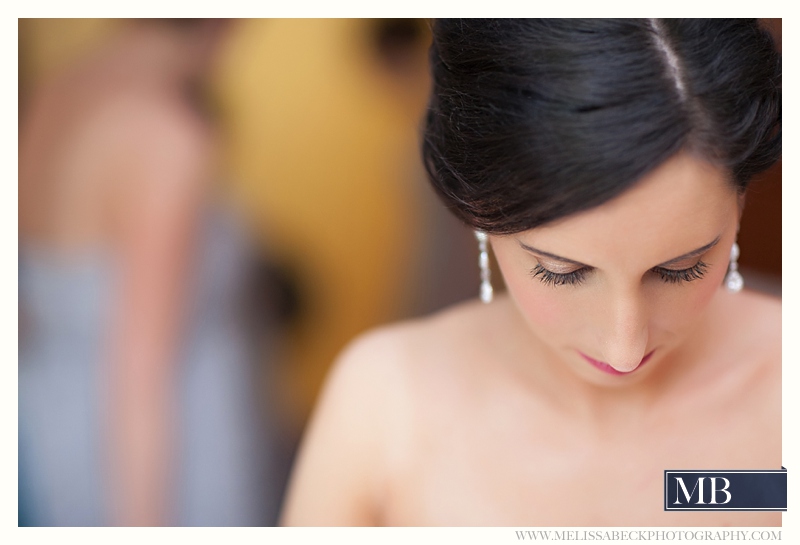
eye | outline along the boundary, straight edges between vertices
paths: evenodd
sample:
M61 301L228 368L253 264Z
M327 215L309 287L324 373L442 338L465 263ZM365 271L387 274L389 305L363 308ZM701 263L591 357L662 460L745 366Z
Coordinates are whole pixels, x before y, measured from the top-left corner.
M671 283L675 283L688 282L703 278L708 265L702 261L698 261L698 263L688 269L675 270L658 267L651 270L659 275L664 282Z
M573 285L580 284L584 279L589 269L584 267L568 273L556 273L544 268L541 264L537 264L534 268L529 271L533 278L537 278L543 283L556 286L568 284Z

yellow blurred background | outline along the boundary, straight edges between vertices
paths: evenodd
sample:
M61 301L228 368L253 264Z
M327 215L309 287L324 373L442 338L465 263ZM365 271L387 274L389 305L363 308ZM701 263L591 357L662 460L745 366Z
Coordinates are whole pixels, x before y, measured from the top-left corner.
M418 222L408 220L418 214L416 199L422 175L417 158L417 129L429 89L424 55L429 37L422 22L411 23L419 34L406 44L397 68L385 64L375 46L378 23L366 20L251 20L242 22L233 39L219 79L220 99L225 106L230 163L238 194L247 202L260 234L279 259L293 264L307 308L302 325L292 332L289 374L282 389L297 413L305 416L321 381L321 371L348 339L369 326L398 317L403 309L404 287L413 266L413 242L421 236Z

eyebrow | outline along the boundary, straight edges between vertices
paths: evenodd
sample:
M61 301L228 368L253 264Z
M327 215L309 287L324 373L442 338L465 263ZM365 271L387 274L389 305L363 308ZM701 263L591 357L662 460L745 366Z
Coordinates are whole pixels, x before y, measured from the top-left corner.
M682 255L660 264L658 266L662 267L669 265L691 258L699 256L703 254L715 246L720 240L721 236L717 236L713 241L701 247Z
M703 254L715 246L720 240L722 236L717 236L713 241L701 247L659 264L655 267L661 267L668 266L687 259L699 256ZM591 266L580 262L537 249L518 240L518 242L523 249L535 254L566 263L582 267L591 267Z
M532 253L550 258L559 261L583 267L590 267L590 266L580 262L566 258L537 249L531 246L527 245L522 242L518 240L519 243L522 248Z

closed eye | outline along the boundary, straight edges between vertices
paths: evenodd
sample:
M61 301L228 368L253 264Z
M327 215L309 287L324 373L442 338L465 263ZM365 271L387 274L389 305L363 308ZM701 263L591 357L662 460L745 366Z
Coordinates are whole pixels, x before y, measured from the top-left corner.
M547 269L539 264L530 270L530 275L548 285L576 285L582 283L594 267L569 259L537 249L518 241L521 247L535 256L544 256L569 266L576 266L575 270L565 273L557 273ZM703 278L708 266L705 262L699 261L691 267L682 269L676 269L668 268L668 265L679 264L689 259L701 256L715 246L720 240L722 236L717 236L712 242L666 262L649 270L659 276L663 282L675 284L685 282L689 282Z
M651 270L660 276L663 281L669 283L675 283L688 282L703 278L708 265L702 261L698 261L694 266L684 269L676 270L660 267L656 267Z
M541 264L537 264L530 272L531 276L538 279L545 284L554 286L567 285L576 285L580 284L585 280L586 276L593 269L590 267L583 267L567 273L557 273L544 268ZM687 268L678 270L661 267L655 267L650 271L656 274L666 283L675 284L697 280L703 278L708 266L704 261L698 261L694 266Z
M584 280L586 275L592 268L584 267L568 273L556 273L545 268L540 264L538 264L529 271L533 278L537 278L544 283L555 286L562 285L573 285L580 284Z

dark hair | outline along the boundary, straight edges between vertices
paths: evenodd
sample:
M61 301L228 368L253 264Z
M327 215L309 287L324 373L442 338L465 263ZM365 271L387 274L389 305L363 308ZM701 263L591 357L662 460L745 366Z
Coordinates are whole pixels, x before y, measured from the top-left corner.
M770 167L781 155L781 59L769 34L753 20L690 19L494 20L436 20L430 54L433 88L427 114L423 144L424 162L434 187L454 213L470 226L496 234L517 233L606 202L635 184L641 177L679 151L688 150L729 171L733 186L743 193L753 175Z

